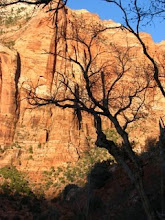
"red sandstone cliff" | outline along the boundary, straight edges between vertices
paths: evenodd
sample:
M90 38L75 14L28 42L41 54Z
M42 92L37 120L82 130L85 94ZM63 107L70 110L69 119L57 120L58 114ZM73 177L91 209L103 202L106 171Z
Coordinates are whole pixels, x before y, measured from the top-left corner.
M94 140L95 134L92 118L88 114L83 114L83 122L81 131L78 129L77 122L72 110L63 110L51 105L33 109L28 104L26 98L26 90L31 86L37 88L37 93L41 95L50 95L51 89L55 87L57 79L55 74L60 70L64 70L64 63L57 57L53 54L56 47L56 30L53 23L53 12L47 12L41 9L31 20L14 35L9 38L15 41L14 49L10 49L4 46L0 45L0 140L1 149L6 145L18 144L23 148L19 149L9 149L7 154L5 151L0 158L0 166L13 163L17 163L21 169L30 169L34 171L56 165L62 162L77 160L81 152L89 148L88 137L91 136ZM121 47L133 46L135 48L134 63L143 63L144 59L141 48L137 41L128 33L124 31L112 29L105 32L101 36L105 43L97 41L92 53L94 53L98 50L99 46L104 49L110 50L112 43ZM137 130L132 132L133 138L139 141L144 143L146 137L152 134L158 135L156 129L158 120L164 108L164 101L156 90L156 95L151 95L152 105L151 113L145 121L139 122ZM93 15L84 10L74 11L67 9L67 13L62 9L59 13L59 28L63 29L69 34L72 30L71 24L75 19L87 26L92 23L106 27L119 25L111 21L101 21L97 15ZM164 44L154 44L150 35L142 32L142 37L153 54L163 60L161 55L165 50ZM136 133L139 132L143 133L141 127L142 123L149 131L143 136L142 141L138 140ZM33 149L33 160L28 160L28 154L27 150L30 145ZM58 48L65 53L65 43L62 39L58 44ZM98 59L100 64L110 58L103 55ZM77 73L75 80L80 81L79 70L72 66ZM127 74L126 81L132 82L131 73ZM83 33L87 38L90 34L87 31ZM105 128L111 126L105 121ZM72 68L68 63L67 72ZM37 148L41 144L43 148Z

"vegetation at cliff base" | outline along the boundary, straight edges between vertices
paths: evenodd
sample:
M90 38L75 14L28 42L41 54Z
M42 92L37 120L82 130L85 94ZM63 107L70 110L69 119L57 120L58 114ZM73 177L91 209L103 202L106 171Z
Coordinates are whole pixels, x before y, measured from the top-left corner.
M50 188L56 192L59 192L63 190L66 185L71 184L75 184L80 187L84 186L86 184L88 176L95 164L101 162L106 161L110 164L109 165L114 163L114 161L113 157L109 155L109 153L104 149L94 148L89 151L86 151L84 154L77 162L73 163L74 162L65 164L67 165L56 167L51 167L50 171L44 171L43 174L44 179L45 183L45 190L47 190Z
M25 179L23 174L17 170L18 169L14 166L10 166L10 167L7 166L0 169L0 176L3 180L1 185L0 187L3 192L3 193L12 194L19 194L30 195L32 193L28 183Z

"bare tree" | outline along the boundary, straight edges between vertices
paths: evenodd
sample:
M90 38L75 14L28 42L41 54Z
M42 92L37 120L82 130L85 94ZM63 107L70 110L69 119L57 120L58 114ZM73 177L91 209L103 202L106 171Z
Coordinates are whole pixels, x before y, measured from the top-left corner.
M149 60L153 67L153 74L155 81L163 96L165 97L165 90L160 78L160 72L158 64L156 60L152 54L150 52L140 35L140 28L144 25L145 25L152 20L158 15L164 18L165 14L165 2L160 0L153 1L151 0L149 6L146 6L145 2L144 2L140 0L136 0L130 1L128 5L125 5L124 1L120 0L104 0L109 3L114 4L120 9L122 14L123 14L123 22L122 27L128 31L135 36L135 37L139 42L143 50L143 52L147 59Z
M114 4L120 9L122 14L123 14L123 28L130 32L139 42L142 48L144 54L150 63L152 67L153 71L153 76L158 88L161 92L161 93L165 98L164 77L164 67L165 69L164 60L164 56L156 58L150 51L140 34L140 30L142 26L148 25L150 22L154 22L154 18L159 18L159 22L164 22L165 16L165 1L163 0L154 0L156 1L150 0L147 5L144 1L138 0L136 0L130 1L128 5L126 5L124 1L120 0L104 0L109 3ZM162 180L164 181L164 150L162 147L164 142L163 129L164 125L162 119L160 119L160 132L159 143L161 151L162 169ZM162 212L160 216L159 214L159 218L164 218L164 210L165 212L164 203L164 185L163 187L164 182L163 182L161 183L162 203ZM161 126L163 123L163 127Z
M53 104L64 109L69 108L74 109L79 121L79 126L81 129L82 111L92 114L97 135L96 145L102 148L106 148L115 159L123 168L135 186L140 196L146 213L149 219L156 219L156 216L146 195L143 185L143 172L142 165L132 149L128 134L126 130L128 125L141 117L139 113L141 109L145 106L147 92L151 85L150 73L143 68L138 67L139 69L132 67L132 59L135 58L133 54L134 48L128 45L126 48L112 44L109 48L105 45L104 32L110 29L120 29L122 26L112 27L104 27L99 24L95 23L86 26L82 18L77 21L70 22L70 27L73 31L69 34L63 33L63 31L59 32L60 36L58 42L60 45L60 40L65 40L65 49L57 48L55 55L68 67L63 70L56 68L56 72L54 80L55 84L51 93L50 97L42 97L36 93L36 88L32 88L28 93L28 100L30 104L36 107L44 105ZM102 118L106 117L113 124L122 139L122 145L120 148L112 141L107 139L102 126ZM126 77L127 79L129 71L132 75L132 81L127 82ZM126 152L128 160L123 156L122 149Z
M150 86L150 79L149 75L152 74L154 79L162 94L165 98L165 91L160 78L160 70L157 62L149 51L145 43L140 36L140 25L145 23L148 16L151 20L155 16L164 13L164 8L162 11L160 6L164 5L164 1L151 1L149 8L143 8L137 3L141 2L137 0L130 1L130 4L126 6L123 0L105 0L106 2L114 4L120 9L124 17L124 24L117 27L104 27L94 24L84 27L84 22L78 23L75 21L71 23L73 31L69 36L58 27L58 11L66 5L67 1L58 1L55 7L51 6L52 1L27 1L17 0L19 1L4 2L0 3L0 7L13 4L22 3L41 5L45 6L50 5L49 10L55 10L54 20L55 24L55 49L52 53L56 60L57 56L67 67L69 66L71 71L68 73L66 67L64 73L56 67L53 71L53 80L56 84L51 91L51 96L42 97L37 94L35 87L28 91L28 100L31 105L38 106L53 104L63 109L68 108L74 109L75 113L79 120L79 126L81 129L82 111L92 114L97 135L96 146L106 148L109 152L122 167L134 184L141 198L148 219L157 219L155 212L145 192L143 184L143 172L142 165L132 149L128 134L126 130L128 125L140 117L139 111L145 106L147 91ZM131 67L130 56L131 52L134 48L127 47L126 49L120 48L113 44L108 51L102 42L105 41L103 34L106 30L111 28L120 29L124 29L135 36L142 48L144 54L152 66L150 74L142 68L140 71L132 70L138 79L133 82L129 82L129 87L126 91L125 81L124 76L129 72ZM122 146L120 149L114 142L107 139L103 131L102 122L102 117L106 117L114 126L122 139ZM65 50L61 51L58 46L62 39L65 43ZM128 160L126 160L122 153L122 148L125 150ZM95 51L93 46L97 44L102 46ZM107 58L103 63L100 58L104 54ZM133 18L130 17L130 12L133 13ZM141 77L139 71L143 73ZM86 32L88 32L88 38Z
M20 3L32 5L38 5L38 6L42 5L44 7L49 6L49 10L54 10L56 11L62 8L66 5L68 0L54 0L56 1L48 0L21 0L1 0L0 3L0 7L5 7L11 5L19 4Z

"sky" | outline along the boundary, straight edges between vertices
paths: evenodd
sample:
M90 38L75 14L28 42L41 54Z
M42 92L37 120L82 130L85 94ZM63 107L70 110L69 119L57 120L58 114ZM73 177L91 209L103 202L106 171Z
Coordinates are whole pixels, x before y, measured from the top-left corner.
M68 4L67 5L72 9L85 9L93 13L94 13L98 14L101 19L106 20L112 19L115 22L123 24L123 20L121 12L114 6L116 5L110 4L108 3L103 0L68 0ZM163 40L165 40L165 20L163 21L160 19L158 19L151 23L150 24L150 25L142 27L140 31L146 32L150 34L155 42L160 42ZM144 1L147 3L147 0Z

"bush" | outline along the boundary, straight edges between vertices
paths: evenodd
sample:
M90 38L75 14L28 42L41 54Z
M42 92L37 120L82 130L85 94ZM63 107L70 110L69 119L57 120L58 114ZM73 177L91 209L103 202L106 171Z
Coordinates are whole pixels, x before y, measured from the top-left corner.
M114 142L115 143L117 143L119 141L120 137L119 135L115 129L106 129L104 132L108 140L110 140Z
M33 154L33 149L31 145L28 150L29 153Z
M41 147L41 143L39 143L38 146L39 150Z
M20 173L16 168L17 167L12 166L10 167L4 167L0 169L0 174L5 180L1 187L4 193L14 193L30 195L31 194L31 190L29 186L28 185L27 181L24 179L23 174Z
M9 26L17 24L18 18L18 16L13 16L15 17L10 16L6 18L5 23L6 26Z
M4 45L9 48L12 49L15 44L15 42L11 40L11 41L4 42Z
M89 151L84 153L84 157L80 158L78 162L74 164L67 164L67 166L59 167L58 166L55 170L54 167L51 167L50 171L44 171L43 173L46 184L45 185L45 189L47 190L51 187L55 187L56 189L57 190L65 188L65 186L69 184L71 185L75 184L81 187L84 186L87 181L87 177L91 170L94 166L97 163L108 160L107 164L113 163L113 159L107 150L99 148L94 148Z

